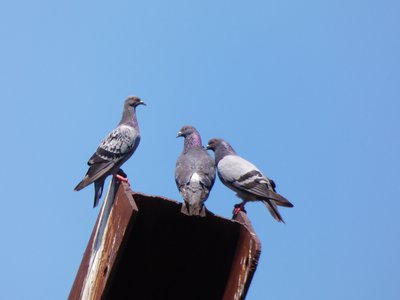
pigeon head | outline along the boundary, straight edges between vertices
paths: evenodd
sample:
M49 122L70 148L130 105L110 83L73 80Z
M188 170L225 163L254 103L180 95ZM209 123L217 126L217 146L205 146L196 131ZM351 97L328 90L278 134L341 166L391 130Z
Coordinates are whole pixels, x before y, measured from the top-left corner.
M222 139L218 138L213 138L211 139L210 139L206 148L207 150L211 150L214 151L215 155L215 160L217 164L221 159L227 155L236 155L235 151L229 143Z
M202 147L202 141L199 133L196 129L196 128L192 126L186 125L181 128L177 135L177 137L184 137L184 152L191 148L198 147Z
M184 126L183 126L177 134L177 137L183 137L185 138L190 135L196 132L197 134L197 129L196 131L195 127L188 125Z
M133 107L134 108L140 105L146 105L139 97L133 96L129 96L125 101L125 108Z
M124 104L124 108L121 120L119 124L119 125L123 124L125 125L129 124L134 127L138 130L138 125L136 115L136 107L140 105L147 105L138 97L134 96L130 96L128 97L127 97Z
M222 139L218 138L214 138L210 139L206 148L209 150L216 151L217 149L218 148L223 147L223 143L227 143Z

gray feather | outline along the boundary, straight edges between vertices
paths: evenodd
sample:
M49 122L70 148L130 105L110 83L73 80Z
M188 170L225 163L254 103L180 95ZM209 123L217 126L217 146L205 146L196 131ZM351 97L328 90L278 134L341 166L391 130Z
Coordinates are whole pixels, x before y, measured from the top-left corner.
M284 222L278 210L277 205L288 207L293 207L293 204L275 191L275 183L262 173L255 165L236 154L232 147L225 141L221 139L211 139L207 148L215 151L215 153L218 175L222 183L237 193L237 196L242 199L244 204L248 201L263 201L272 215L276 220Z
M279 222L281 222L285 223L282 217L279 212L277 207L274 201L272 200L264 200L263 202L269 211L270 213L274 218L276 220Z
M185 145L182 153L177 160L175 172L175 179L177 187L183 198L182 212L188 215L192 215L205 216L205 212L204 203L208 197L215 180L215 168L213 159L201 144L200 136L197 131L193 132L185 136Z
M140 104L145 104L138 97L128 97L125 102L122 118L117 128L107 135L105 139L101 142L96 151L91 157L88 162L89 168L84 178L75 188L76 192L95 182L95 195L94 206L97 205L102 193L104 181L107 176L116 174L123 163L129 159L135 151L140 141L140 131L137 121L135 107Z

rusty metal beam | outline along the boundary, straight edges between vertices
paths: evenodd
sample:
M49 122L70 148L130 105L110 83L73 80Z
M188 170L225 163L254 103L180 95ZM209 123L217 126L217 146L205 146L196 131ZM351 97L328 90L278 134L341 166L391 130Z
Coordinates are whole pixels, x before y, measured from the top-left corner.
M243 225L240 230L236 251L224 296L223 300L238 299L245 299L248 290L252 279L257 267L259 258L261 254L261 244L247 216L244 212L240 211L235 220Z
M75 280L68 299L102 299L105 293L112 269L116 268L116 262L119 254L122 250L125 235L129 230L133 220L138 210L133 200L129 187L125 185L118 185L112 180L94 228ZM116 194L114 192L114 187L119 187Z
M112 195L108 194L101 210L69 296L69 300L84 299L244 299L256 268L261 249L260 243L245 213L240 213L235 221L230 220L214 215L209 211L206 218L189 217L180 213L180 204L169 199L132 192L126 184L121 184L118 189L114 201ZM99 234L100 227L105 230ZM107 216L107 205L110 209Z

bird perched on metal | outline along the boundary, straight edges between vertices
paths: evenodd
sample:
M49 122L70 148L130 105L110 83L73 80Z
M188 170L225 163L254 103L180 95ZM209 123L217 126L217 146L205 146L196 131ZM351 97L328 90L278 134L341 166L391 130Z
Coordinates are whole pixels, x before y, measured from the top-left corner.
M129 96L125 101L121 120L117 127L101 142L96 151L88 161L89 168L83 180L73 190L78 191L84 188L94 182L95 193L94 198L94 207L96 207L102 194L104 182L107 176L112 175L116 176L121 181L127 181L126 174L120 169L121 165L129 159L135 151L140 141L140 132L136 115L136 107L145 104L141 99L135 96Z
M262 201L276 220L285 223L279 212L277 206L293 207L293 204L276 192L274 182L263 174L256 166L238 155L229 143L222 139L213 138L208 142L207 149L215 151L215 162L219 177L223 184L237 193L237 196L243 200L243 202L235 206L234 213L234 217L240 210L244 211L245 204L249 201Z
M200 134L193 126L183 126L176 136L179 137L184 137L184 145L183 150L176 163L175 178L177 187L183 198L183 202L181 212L190 216L194 215L197 216L205 217L206 215L204 204L208 197L215 180L215 168L213 159L203 146Z

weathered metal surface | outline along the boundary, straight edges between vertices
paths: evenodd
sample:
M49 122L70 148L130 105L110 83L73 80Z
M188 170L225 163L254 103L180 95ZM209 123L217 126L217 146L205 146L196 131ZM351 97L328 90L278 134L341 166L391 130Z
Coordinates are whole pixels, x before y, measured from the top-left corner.
M130 190L125 185L121 185L114 198L114 179L110 184L107 194L86 250L79 270L68 299L70 300L81 299L89 299L91 300L104 299L112 270L117 266L117 261L123 242L125 234L129 231L130 224L137 212L137 208L132 198Z
M233 300L245 299L247 292L256 269L261 252L261 244L246 214L242 211L236 216L235 220L242 224L239 235L236 251L226 289L223 300L228 300L235 299Z
M83 298L82 289L90 267L89 260L96 228L93 233L71 292L69 299L183 299L226 299L244 299L254 273L260 253L260 244L245 214L240 213L236 221L226 219L208 212L206 218L190 217L180 213L180 203L161 197L132 193L126 185L121 184L106 228L104 245L99 250L99 267L95 269L95 274L91 294Z

